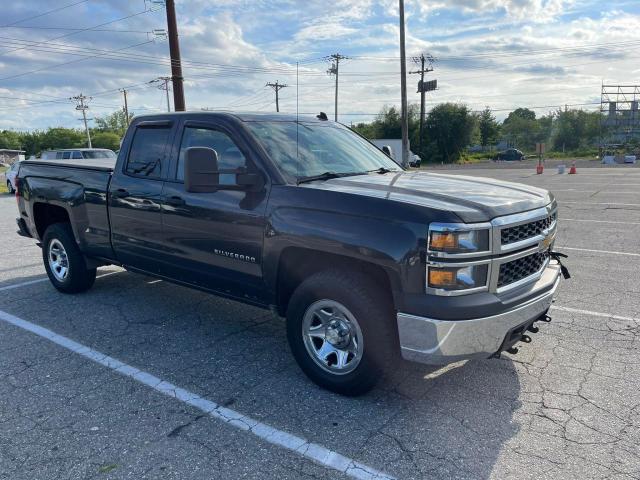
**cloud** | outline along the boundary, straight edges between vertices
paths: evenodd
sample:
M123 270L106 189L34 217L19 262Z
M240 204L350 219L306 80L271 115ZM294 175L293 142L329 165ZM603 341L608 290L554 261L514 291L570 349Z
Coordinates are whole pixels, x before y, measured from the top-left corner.
M372 118L347 116L348 112L376 113L382 106L399 104L399 77L397 0L223 0L219 2L192 0L177 4L187 104L188 108L236 106L240 109L269 111L274 109L273 92L264 83L277 80L291 85L280 92L282 110L296 111L295 62L300 60L300 111L333 111L334 77L327 75L326 55L337 52L353 57L341 64L340 107L346 121ZM440 89L426 97L429 105L442 101L461 101L481 110L487 103L496 110L516 105L547 105L585 102L598 95L601 79L623 82L633 81L634 51L640 40L640 12L631 2L587 3L570 0L407 0L407 55L429 52L440 58L429 78L438 78ZM166 41L127 49L125 59L92 58L64 66L55 66L81 57L61 53L53 43L63 43L82 49L116 50L147 39L144 33L86 32L50 40L66 31L5 29L0 36L44 42L47 51L31 48L0 56L0 78L46 67L43 71L0 82L0 100L0 128L41 128L54 125L79 126L73 103L65 99L80 92L97 94L90 104L92 117L107 114L121 107L120 87L140 84L129 91L129 107L137 113L164 109L164 92L144 83L171 71L156 59L168 57ZM43 17L25 25L86 27L140 12L142 2L93 1ZM148 31L166 26L163 11L135 16L108 26L116 29ZM3 11L3 22L8 23L53 8L44 0L10 3ZM611 46L584 48L586 44L637 42L626 48ZM409 76L411 103L420 99L415 93L416 75ZM0 53L9 48L9 41L0 39Z
M522 20L526 19L531 22L538 23L542 23L557 20L560 15L569 7L574 4L574 0L448 0L445 2L441 1L431 2L417 2L418 10L423 14L430 14L439 10L449 9L450 10L461 10L468 13L482 13L504 11L509 18L516 20Z

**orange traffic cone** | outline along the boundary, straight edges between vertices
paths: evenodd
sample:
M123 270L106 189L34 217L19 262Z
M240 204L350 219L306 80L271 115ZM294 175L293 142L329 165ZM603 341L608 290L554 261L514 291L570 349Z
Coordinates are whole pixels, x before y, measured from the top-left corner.
M576 165L575 166L575 161L573 161L569 171L568 173L571 174L577 174Z

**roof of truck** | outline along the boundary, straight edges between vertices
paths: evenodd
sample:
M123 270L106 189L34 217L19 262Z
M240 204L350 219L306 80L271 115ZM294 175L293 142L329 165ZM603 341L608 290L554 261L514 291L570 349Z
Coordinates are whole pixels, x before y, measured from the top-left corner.
M176 112L171 112L159 114L148 114L136 116L136 119L153 118L166 118L176 116L209 116L226 117L238 119L242 121L274 121L293 122L297 119L306 122L326 122L329 120L320 120L316 115L307 113L298 115L294 114L282 113L248 112L212 111L198 111Z

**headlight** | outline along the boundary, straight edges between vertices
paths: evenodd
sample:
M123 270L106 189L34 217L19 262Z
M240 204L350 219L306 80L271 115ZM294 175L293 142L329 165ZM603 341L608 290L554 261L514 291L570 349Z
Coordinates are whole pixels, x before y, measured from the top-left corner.
M483 229L463 230L453 226L441 225L432 225L429 236L428 247L430 251L454 254L489 252L489 229Z
M429 288L443 290L466 290L484 287L487 283L488 264L482 264L480 265L473 265L456 267L456 266L447 267L441 266L429 266L427 283Z

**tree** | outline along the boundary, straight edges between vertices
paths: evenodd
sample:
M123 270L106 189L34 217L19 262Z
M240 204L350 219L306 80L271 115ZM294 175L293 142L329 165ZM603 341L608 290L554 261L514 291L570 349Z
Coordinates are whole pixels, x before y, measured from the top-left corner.
M536 120L536 116L535 112L527 108L518 108L513 111L509 113L508 117L505 120L505 124L512 120L519 119L531 121Z
M84 131L60 127L55 128L51 128L42 134L40 140L40 150L72 148L80 148L86 146L86 139Z
M450 103L444 103L436 106L429 112L425 124L426 137L429 141L424 159L428 161L445 162L454 162L459 159L464 148L470 144L475 125L475 117L466 105Z
M20 133L8 130L0 131L0 148L5 149L11 149L16 150L21 149L22 145L22 139Z
M574 150L583 147L591 146L598 137L599 129L599 112L587 112L583 110L569 110L565 111L559 110L556 114L555 134L553 138L553 147L557 150Z
M117 133L111 132L107 132L99 131L92 134L92 144L94 148L103 148L110 149L115 151L120 149L120 143L121 137Z
M513 145L523 149L527 149L532 150L534 147L539 134L539 126L536 120L535 112L526 108L519 108L509 113L502 126L503 132L507 138Z
M103 117L98 117L95 119L96 129L101 131L105 131L117 133L120 137L124 136L130 120L134 117L133 113L129 113L129 121L127 121L124 111L118 110L110 114Z
M355 125L353 129L368 139L401 139L401 115L399 110L394 106L384 106L380 112L371 123L360 123ZM410 104L408 109L409 125L409 136L412 152L419 153L417 149L419 142L419 106L416 104Z
M493 115L490 108L486 107L478 116L478 124L480 140L481 145L485 147L497 141L500 130L500 126Z

